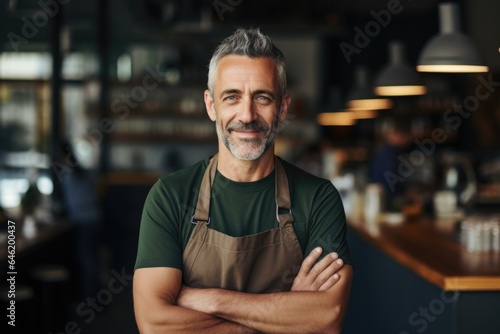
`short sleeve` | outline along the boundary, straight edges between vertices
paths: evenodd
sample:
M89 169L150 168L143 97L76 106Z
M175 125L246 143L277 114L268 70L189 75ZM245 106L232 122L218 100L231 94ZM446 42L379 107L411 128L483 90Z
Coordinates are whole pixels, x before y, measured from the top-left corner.
M315 194L311 214L311 223L309 231L309 239L306 246L305 257L316 247L323 247L322 257L331 252L337 252L340 258L347 264L353 265L352 263L346 237L346 219L342 202L340 195L332 183L327 181L318 188Z
M179 212L176 208L174 197L169 192L166 185L160 179L151 189L146 199L143 210L140 226L137 257L135 265L135 269L147 267L169 267L182 269L182 249L179 228L180 217Z

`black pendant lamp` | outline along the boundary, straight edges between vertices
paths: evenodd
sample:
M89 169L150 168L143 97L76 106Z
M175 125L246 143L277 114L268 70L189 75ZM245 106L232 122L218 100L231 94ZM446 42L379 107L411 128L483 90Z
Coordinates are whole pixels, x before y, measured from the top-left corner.
M439 6L440 28L440 33L429 40L424 47L419 57L417 64L417 71L422 72L470 73L489 72L489 68L481 62L478 50L471 39L460 31L460 18L459 5L455 3L441 3Z

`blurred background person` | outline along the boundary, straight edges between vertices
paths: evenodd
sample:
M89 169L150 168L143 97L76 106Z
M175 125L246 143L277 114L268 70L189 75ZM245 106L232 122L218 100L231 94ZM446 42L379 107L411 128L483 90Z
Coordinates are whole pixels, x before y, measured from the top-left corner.
M368 179L370 183L376 183L383 186L386 204L386 208L390 211L396 211L401 208L404 202L407 188L407 184L406 179L403 180L399 170L402 163L401 161L411 151L414 138L411 131L411 126L410 122L402 117L393 117L388 120L382 132L382 143L373 153L369 166L368 175Z

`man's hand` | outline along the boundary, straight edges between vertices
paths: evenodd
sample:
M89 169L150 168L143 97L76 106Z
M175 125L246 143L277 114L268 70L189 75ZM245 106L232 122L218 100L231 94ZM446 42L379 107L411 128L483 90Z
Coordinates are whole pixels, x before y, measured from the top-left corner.
M343 261L338 258L338 254L334 252L329 254L316 264L315 263L322 253L322 248L317 247L304 259L298 273L293 282L291 291L325 291L337 283L340 277L337 273L343 266Z

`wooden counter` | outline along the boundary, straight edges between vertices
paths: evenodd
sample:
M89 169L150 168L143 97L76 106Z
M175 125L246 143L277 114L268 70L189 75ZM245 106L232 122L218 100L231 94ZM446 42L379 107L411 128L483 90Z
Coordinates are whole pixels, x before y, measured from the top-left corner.
M415 221L392 224L382 222L371 224L350 222L349 227L352 231L402 265L414 272L421 277L445 291L500 291L500 253L469 253L461 244L456 241L453 231L455 226L453 221L427 219L420 219Z

